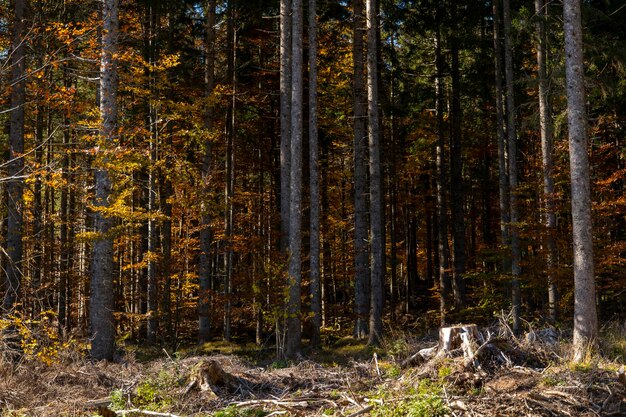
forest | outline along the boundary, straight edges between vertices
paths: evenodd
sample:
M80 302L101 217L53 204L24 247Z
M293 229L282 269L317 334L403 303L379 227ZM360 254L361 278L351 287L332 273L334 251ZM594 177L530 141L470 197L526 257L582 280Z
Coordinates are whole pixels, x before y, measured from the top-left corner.
M626 403L614 400L626 389L626 199L626 7L621 0L177 0L0 0L0 296L0 375L23 361L50 369L68 361L104 370L144 355L177 367L184 353L251 352L274 365L296 366L295 374L313 372L306 364L350 346L374 362L377 381L402 370L422 351L420 382L429 365L437 380L450 376L442 367L442 340L435 359L421 349L426 336L462 323L503 332L517 352L540 334L558 335L559 355L573 372L592 363L610 396L560 405L576 415L619 415ZM456 408L445 387L421 414L408 399L404 409L348 398L361 409L326 415L490 415ZM240 405L267 408L254 415L228 407L214 416L315 415L277 397L254 404L240 396ZM492 332L483 331L468 354L463 343L464 372L486 352L501 350L507 366L529 363L492 341ZM193 379L190 386L257 387L223 364L209 366L217 380ZM127 415L166 415L179 400L153 409L157 396ZM115 402L115 393L129 393L100 377L90 381ZM544 412L509 415L568 415L534 397ZM11 413L15 393L0 397L0 412ZM213 388L221 407L230 404ZM319 375L320 380L333 381L332 374ZM126 415L123 402L114 415ZM598 359L609 365L598 372Z

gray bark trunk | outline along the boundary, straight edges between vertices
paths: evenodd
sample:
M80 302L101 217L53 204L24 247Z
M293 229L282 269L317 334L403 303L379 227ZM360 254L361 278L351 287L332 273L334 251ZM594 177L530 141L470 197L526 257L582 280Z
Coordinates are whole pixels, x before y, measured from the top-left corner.
M289 239L289 297L287 309L287 327L286 354L289 358L300 354L301 344L301 226L302 178L302 130L303 84L302 69L303 63L302 40L303 11L302 0L292 0L292 44L291 57L292 61L291 86L291 142L290 146L291 154L290 188Z
M594 264L592 239L591 203L588 146L587 117L585 104L586 98L584 83L584 68L580 0L564 0L564 11L565 59L569 141L573 233L575 291L574 296L574 333L573 337L574 353L573 361L579 362L585 359L590 349L597 344L598 331L594 274Z
M204 151L202 167L203 207L201 208L202 214L202 228L200 232L199 277L199 299L198 303L199 325L199 343L209 342L211 326L209 309L211 281L211 249L213 240L212 231L210 227L211 219L208 206L210 189L209 183L211 174L212 150L212 142L210 138L210 133L213 127L213 119L212 108L206 107L204 126L206 130L206 139L204 145ZM205 97L208 98L212 95L215 84L215 22L216 0L208 0L206 4L205 40Z
M317 116L317 25L316 0L309 0L308 20L309 40L309 157L310 179L310 283L312 323L311 345L317 347L321 344L320 330L321 326L321 301L320 278L320 208L319 175L318 131Z
M461 148L461 109L460 86L459 57L459 50L457 40L454 33L451 38L451 94L452 98L451 111L450 165L450 181L453 248L453 290L455 306L459 308L463 307L465 303L465 288L464 275L466 268L466 246L464 212L463 208L464 200L462 149Z
M384 236L382 212L382 179L380 157L380 140L379 117L377 40L378 20L376 4L376 0L366 0L367 40L367 79L368 101L368 125L370 192L370 272L371 276L370 287L370 304L369 333L368 344L375 344L379 343L383 334L382 318L384 303Z
M557 317L557 290L553 275L557 254L557 248L555 239L556 227L556 219L554 203L554 196L555 190L553 174L554 163L553 158L553 128L551 110L549 99L549 86L547 78L547 59L546 55L547 49L546 42L547 42L545 25L547 17L547 6L544 0L535 0L535 9L537 16L536 28L537 32L537 44L538 84L542 157L544 221L546 228L545 236L546 254L546 266L548 286L549 317L554 322Z
M11 58L12 72L11 90L10 143L8 174L10 179L7 186L8 196L7 204L8 208L7 237L6 241L8 258L6 268L6 290L3 301L3 308L5 312L10 311L18 299L22 273L23 241L23 211L24 179L20 178L24 173L24 113L26 84L25 79L26 60L25 54L26 42L24 38L26 30L25 22L26 0L15 0L14 7L13 49Z
M358 338L366 338L368 333L369 295L368 291L369 287L368 224L367 213L368 209L367 182L367 103L364 61L364 33L366 26L364 13L363 0L353 0L354 13L353 22L353 68L354 72L353 85L354 146L354 175L355 223L354 235L355 267L355 309L356 319L354 331L354 336Z
M232 87L232 91L231 102L227 112L226 129L226 157L225 200L226 204L225 221L225 235L226 243L225 266L225 280L224 333L224 340L231 341L231 327L232 305L231 296L232 292L233 262L234 255L233 242L234 198L234 185L235 181L234 158L234 146L236 123L235 115L236 105L236 34L234 26L235 12L235 8L233 0L229 2L229 13L227 25L228 47L228 54L227 75Z
M96 359L112 360L114 354L115 342L113 275L113 242L109 233L112 226L112 219L104 216L100 210L108 205L111 192L111 183L108 173L104 167L107 157L104 156L100 166L95 170L95 187L94 204L95 210L93 219L95 232L98 234L93 244L91 280L91 293L90 316L92 340L91 355ZM118 82L117 65L118 11L118 0L103 0L102 5L102 14L103 24L100 75L100 112L102 121L100 136L106 146L112 144L116 138L117 132L117 86Z
M521 256L518 227L519 217L517 201L517 189L518 183L516 154L517 156L516 111L514 97L514 82L511 34L510 0L504 0L503 5L505 70L506 89L507 128L508 150L509 194L510 224L510 243L511 247L512 299L513 331L517 334L520 330L520 313L521 299L519 278L521 274Z
M280 164L281 168L280 193L280 210L281 214L280 245L281 254L287 255L287 249L289 241L289 236L290 192L291 154L290 148L291 124L291 101L292 69L291 64L292 42L292 0L280 0L280 139Z
M450 252L449 254L448 236L447 205L445 192L446 188L445 138L444 131L444 92L443 77L444 65L441 47L440 31L438 27L435 40L436 68L435 90L436 95L437 127L438 139L436 149L436 178L437 200L437 238L439 263L438 279L439 285L440 307L440 316L441 326L446 325L446 316L449 305L450 291L449 262Z
M493 32L494 36L494 52L495 57L494 61L495 71L495 97L497 136L498 150L498 171L500 223L501 246L508 247L510 242L509 227L510 218L509 203L509 188L507 158L507 142L504 127L504 111L502 77L502 49L500 35L500 9L499 4L500 0L494 0L493 4L494 28ZM504 253L503 270L510 271L510 258L508 253Z

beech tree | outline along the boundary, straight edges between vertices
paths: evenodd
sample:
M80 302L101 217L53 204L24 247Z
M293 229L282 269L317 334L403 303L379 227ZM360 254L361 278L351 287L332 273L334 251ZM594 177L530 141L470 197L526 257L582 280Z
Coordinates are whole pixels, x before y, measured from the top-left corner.
M595 284L591 208L586 101L581 17L580 0L565 0L563 4L567 106L571 188L574 277L574 344L573 361L579 362L584 360L591 349L597 344L598 332Z

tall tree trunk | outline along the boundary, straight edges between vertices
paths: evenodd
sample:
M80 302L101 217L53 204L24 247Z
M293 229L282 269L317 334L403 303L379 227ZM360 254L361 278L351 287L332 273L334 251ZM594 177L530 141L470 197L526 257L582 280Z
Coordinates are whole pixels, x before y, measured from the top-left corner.
M521 297L520 291L521 259L521 253L518 228L519 216L517 200L517 188L518 184L517 173L517 144L516 121L516 111L514 97L513 53L512 49L511 32L510 0L504 0L503 5L504 37L505 70L506 88L507 129L508 151L509 195L510 223L511 267L512 279L511 283L512 301L513 332L517 334L521 329L520 315Z
M587 353L597 344L598 332L594 271L589 164L586 101L584 82L584 68L580 0L564 0L564 19L566 86L567 94L572 214L574 258L574 280L575 284L574 301L574 329L573 342L574 352L573 361L578 362L585 360Z
M537 52L539 101L542 159L543 183L544 220L546 228L545 237L546 253L546 267L548 282L549 318L555 323L557 316L557 292L554 274L554 270L557 254L557 248L555 239L556 227L556 219L554 203L554 196L555 190L553 174L554 163L553 158L553 130L551 109L549 99L549 87L547 77L547 44L546 30L545 26L547 17L547 6L544 0L535 0L535 9L537 16L536 28L537 32Z
M209 302L211 282L211 257L213 236L210 225L211 219L209 205L210 182L212 154L212 141L210 136L213 125L213 116L212 108L207 104L204 116L205 140L202 167L202 179L203 197L201 211L201 216L202 227L200 231L199 278L199 299L198 303L199 325L199 334L198 339L201 344L210 340L210 324ZM208 102L215 85L215 25L216 0L207 0L205 7L205 59L204 78L205 97Z
M447 216L446 183L445 145L444 122L444 90L443 79L444 63L441 51L441 46L440 29L437 28L435 43L436 65L436 78L435 82L436 96L437 125L438 139L436 149L436 173L437 203L437 236L439 267L438 275L439 285L440 307L440 316L441 326L446 325L446 317L449 307L450 289L449 264L448 225Z
M371 276L370 293L369 344L378 344L383 334L382 318L384 303L384 236L382 206L382 178L380 156L380 136L379 117L377 36L378 28L378 21L376 0L366 0L367 40L367 79L368 101L368 125L370 192L370 248L371 252L370 261L370 272Z
M369 294L369 280L368 231L367 168L367 95L365 79L364 56L364 33L366 26L364 13L363 0L353 0L354 15L353 20L353 68L354 72L353 83L354 148L354 212L355 289L355 309L356 319L354 331L354 336L358 338L365 338L368 334Z
M450 147L450 182L453 249L453 290L455 307L463 307L465 303L465 288L464 275L466 268L466 246L464 212L463 207L464 203L463 168L461 141L461 110L459 58L459 49L456 34L452 34L450 41L451 53L451 124ZM456 15L456 6L453 5L453 15Z
M148 169L148 209L149 216L147 224L147 252L143 255L148 257L146 276L147 293L146 298L146 310L148 316L146 330L146 342L151 345L156 342L158 323L158 316L156 256L157 247L156 222L154 215L156 211L156 195L157 191L156 184L156 171L158 138L158 117L157 110L152 103L155 97L157 88L152 70L148 70L148 80L150 96L150 102L148 106L148 117L150 137L149 142L149 155L150 165ZM151 67L156 65L156 48L157 12L154 4L147 4L147 49L148 61Z
M291 155L290 186L289 241L289 297L287 309L287 328L286 355L291 358L300 353L301 345L301 221L302 183L302 131L303 85L302 68L303 64L302 39L303 11L302 0L292 0L292 43L291 58L292 62L291 85L291 141L290 145Z
M291 104L292 66L291 62L292 46L292 0L280 0L280 136L281 140L280 145L280 164L281 168L280 193L280 208L281 218L280 223L281 227L280 232L280 249L282 255L287 255L287 250L289 242L290 187L291 157L290 145L291 141Z
M228 49L227 77L231 83L232 93L231 100L226 117L226 159L225 200L226 204L225 221L225 236L226 242L225 246L226 250L225 259L225 283L224 287L225 293L224 320L224 340L231 341L232 302L231 298L233 283L233 262L234 252L233 243L234 195L235 169L234 171L234 144L236 124L235 114L236 100L236 45L235 14L235 7L234 0L230 0L228 5L229 9L229 14L227 23Z
M106 168L107 156L103 156L95 172L94 220L94 230L98 234L93 244L91 282L91 295L90 316L92 340L91 355L97 359L112 360L115 346L115 329L113 313L114 305L113 280L113 240L109 234L112 226L112 219L103 214L102 209L107 207L111 193L111 182ZM109 146L115 141L117 134L117 91L118 77L117 70L118 0L104 0L102 4L102 14L103 24L100 75L100 103L101 125L100 138Z
M319 180L319 166L317 110L318 101L317 96L317 23L316 0L309 0L308 20L309 40L309 158L310 180L310 283L312 322L311 346L318 347L321 343L320 331L321 327L321 303L320 280L320 203Z
M493 28L494 44L495 92L495 98L498 154L498 174L501 246L508 248L510 242L509 227L510 220L509 201L509 188L507 159L507 142L504 127L504 111L502 77L502 49L500 35L500 0L493 0ZM510 258L508 253L504 253L503 270L510 271Z
M26 49L26 24L25 19L26 7L26 0L14 0L14 19L12 51L11 59L12 71L11 89L10 146L8 170L9 179L8 186L8 217L7 240L6 238L8 260L6 268L6 290L3 301L4 312L12 309L18 299L22 273L23 243L23 220L24 172L24 122L26 59L25 53Z

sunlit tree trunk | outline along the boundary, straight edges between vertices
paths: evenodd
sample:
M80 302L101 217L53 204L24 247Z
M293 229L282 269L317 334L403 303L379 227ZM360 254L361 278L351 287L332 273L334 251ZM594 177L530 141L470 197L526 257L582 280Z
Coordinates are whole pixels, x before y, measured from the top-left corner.
M378 344L383 334L382 318L384 303L384 236L382 206L382 178L380 158L380 130L379 123L378 70L377 40L378 22L376 0L366 0L367 40L367 79L368 101L368 125L370 192L370 272L371 276L370 287L370 311L368 344Z
M521 330L520 316L521 296L520 292L521 256L518 227L519 217L517 198L518 177L517 170L517 156L516 110L514 96L513 52L512 48L511 31L510 0L504 0L503 5L504 39L505 70L506 88L507 129L508 151L509 195L510 225L511 267L512 279L511 283L512 301L513 331L517 334Z
M115 344L115 328L113 314L114 304L113 281L113 241L109 234L112 226L112 219L104 215L101 210L109 204L109 198L111 194L111 182L106 167L107 156L103 156L95 172L94 219L94 230L98 234L93 244L92 256L90 317L92 340L91 353L94 358L112 360ZM118 16L118 0L102 0L102 14L103 24L101 62L100 69L100 111L101 119L100 140L104 141L104 145L112 145L117 139L117 87L118 81L117 64Z
M353 0L353 80L354 154L354 229L355 293L355 309L356 319L354 331L354 336L358 338L365 338L368 334L369 295L369 286L368 227L367 164L367 95L365 79L364 56L364 33L366 29L363 0Z
M556 219L554 203L554 196L555 190L553 174L554 165L553 156L553 129L551 109L549 99L549 86L547 78L547 44L546 30L545 26L547 17L547 6L544 0L535 0L535 9L537 16L536 27L537 47L538 84L542 158L543 182L544 221L546 228L545 237L546 253L546 267L548 282L549 317L554 322L557 317L557 290L554 277L554 270L557 254L557 248L555 239L556 227Z
M580 0L564 0L564 25L566 84L568 111L568 120L572 210L574 261L574 331L573 338L574 352L573 361L578 362L585 360L589 351L597 345L598 331L594 274L589 163L586 100L584 81L584 67Z
M286 353L287 357L293 357L300 353L301 345L301 231L302 181L302 144L303 84L302 69L303 65L302 38L303 13L302 0L292 0L292 40L291 61L292 65L291 84L291 141L290 145L291 155L290 186L289 239L289 274L288 278L289 296L287 310L287 328Z

